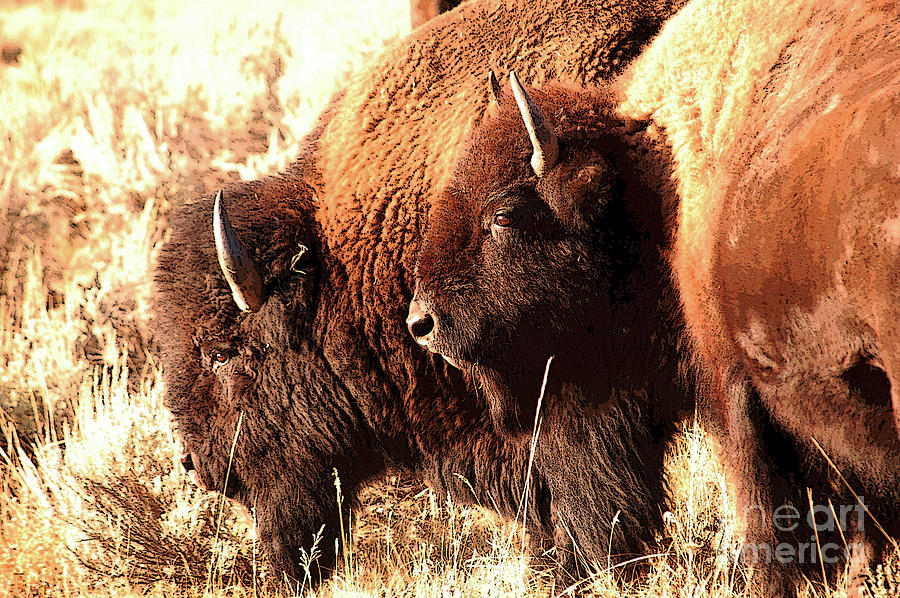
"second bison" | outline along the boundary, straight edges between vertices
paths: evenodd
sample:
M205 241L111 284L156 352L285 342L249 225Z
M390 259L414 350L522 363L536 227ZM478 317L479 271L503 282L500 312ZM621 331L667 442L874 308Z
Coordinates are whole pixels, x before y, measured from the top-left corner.
M640 124L614 117L614 96L552 86L528 95L512 73L507 93L494 92L494 103L466 140L449 183L436 200L417 266L417 284L407 319L410 332L420 345L467 373L485 392L496 427L514 436L530 429L543 392L546 430L539 442L540 462L556 473L580 466L585 445L559 440L585 438L633 444L620 463L640 469L633 482L653 505L663 503L664 473L662 457L679 421L694 406L689 378L680 376L677 356L680 336L677 303L664 252L669 243L668 228L676 206L663 200L670 195L665 151L658 151ZM593 422L594 430L619 417L623 407L628 421L614 434L587 434L572 418ZM608 523L597 517L593 529L609 533ZM578 408L567 407L574 393Z

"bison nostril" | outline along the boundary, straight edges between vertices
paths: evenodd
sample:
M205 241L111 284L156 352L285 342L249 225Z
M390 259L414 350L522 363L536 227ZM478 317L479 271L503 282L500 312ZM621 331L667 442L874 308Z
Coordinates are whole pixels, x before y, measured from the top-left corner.
M181 462L186 472L190 472L196 469L194 463L191 453L186 453L181 458Z
M426 346L429 340L429 335L433 332L435 325L434 318L426 310L420 302L414 299L410 304L409 311L406 321L410 333L417 342L422 346Z
M434 320L430 314L422 314L422 315L407 321L408 327L412 335L417 341L424 340L431 333L434 328Z

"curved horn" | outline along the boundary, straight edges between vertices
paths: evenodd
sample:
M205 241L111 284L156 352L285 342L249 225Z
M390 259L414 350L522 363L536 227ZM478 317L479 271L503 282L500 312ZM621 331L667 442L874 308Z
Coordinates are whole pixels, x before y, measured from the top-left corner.
M255 311L262 305L263 300L261 279L257 269L252 259L240 243L229 221L222 199L222 191L216 193L214 206L213 223L216 251L219 265L232 293L233 298L239 309L244 312Z
M520 84L514 72L510 71L510 82L514 96L533 146L533 153L530 163L538 177L541 177L555 165L558 155L558 143L556 135L550 123Z

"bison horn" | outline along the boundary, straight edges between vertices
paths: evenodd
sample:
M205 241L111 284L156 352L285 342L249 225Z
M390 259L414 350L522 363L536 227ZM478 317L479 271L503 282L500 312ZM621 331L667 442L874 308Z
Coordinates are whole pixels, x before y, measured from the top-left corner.
M514 72L510 71L510 81L514 96L533 146L533 153L530 163L538 177L541 177L554 166L558 156L558 143L556 135L550 123L520 84Z
M213 223L216 251L219 265L232 293L233 299L241 311L248 312L256 311L262 304L262 282L255 264L247 252L240 243L229 221L222 199L222 191L216 193L214 206Z

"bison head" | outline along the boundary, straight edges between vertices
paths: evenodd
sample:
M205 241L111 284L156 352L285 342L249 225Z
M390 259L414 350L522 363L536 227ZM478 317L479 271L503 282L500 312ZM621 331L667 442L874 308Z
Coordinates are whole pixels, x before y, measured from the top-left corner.
M496 79L491 75L492 100L485 116L464 141L451 179L433 206L416 271L416 288L406 324L417 343L471 374L488 397L495 426L507 433L530 427L549 357L555 356L548 378L549 390L565 382L607 393L614 375L606 365L621 360L621 344L609 339L621 335L623 305L630 303L634 273L641 270L642 244L651 237L659 244L660 218L658 200L647 199L649 191L634 167L630 137L640 128L614 118L614 94L611 90L579 91L558 87L527 93L510 73L510 92L501 95Z
M337 469L346 488L380 466L376 455L350 461L349 454L374 455L344 386L330 372L318 347L312 342L319 267L316 230L307 187L286 175L275 178L243 184L181 208L173 216L171 238L162 250L156 272L156 317L167 389L166 401L203 487L222 492L255 512L261 539L274 566L294 578L303 578L302 550L308 551L322 525L333 538L340 526L332 472ZM334 554L326 549L320 563L329 566Z

